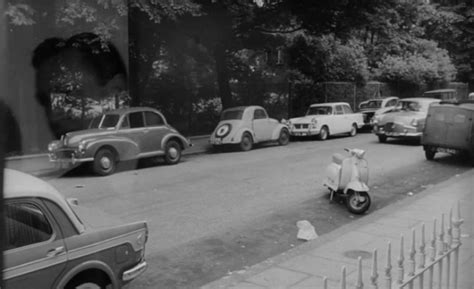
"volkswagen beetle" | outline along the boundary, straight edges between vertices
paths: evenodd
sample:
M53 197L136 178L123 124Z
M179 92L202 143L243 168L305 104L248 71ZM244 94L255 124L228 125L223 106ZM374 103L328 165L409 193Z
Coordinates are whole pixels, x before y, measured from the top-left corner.
M279 122L275 119L269 118L264 108L259 106L241 106L227 109L222 112L220 121L210 137L210 143L215 147L232 144L239 146L241 150L246 151L251 150L254 144L273 141L277 142L281 145L286 145L289 141L289 132L288 127L284 124Z

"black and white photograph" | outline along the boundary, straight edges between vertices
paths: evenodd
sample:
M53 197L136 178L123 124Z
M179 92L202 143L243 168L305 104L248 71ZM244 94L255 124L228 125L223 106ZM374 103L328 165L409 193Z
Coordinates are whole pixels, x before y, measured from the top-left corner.
M474 289L474 0L0 0L0 271L0 289L378 289Z

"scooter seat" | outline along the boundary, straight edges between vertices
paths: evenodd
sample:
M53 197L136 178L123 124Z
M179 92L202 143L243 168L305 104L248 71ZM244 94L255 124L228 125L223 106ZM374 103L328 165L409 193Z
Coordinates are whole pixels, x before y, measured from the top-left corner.
M334 163L341 165L342 165L343 161L345 158L344 156L338 153L336 153L332 155L332 159Z

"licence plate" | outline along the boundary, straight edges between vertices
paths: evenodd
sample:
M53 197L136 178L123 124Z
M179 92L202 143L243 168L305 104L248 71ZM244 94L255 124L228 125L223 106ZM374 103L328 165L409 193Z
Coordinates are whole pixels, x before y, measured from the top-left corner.
M293 134L296 136L307 136L307 133L297 132Z

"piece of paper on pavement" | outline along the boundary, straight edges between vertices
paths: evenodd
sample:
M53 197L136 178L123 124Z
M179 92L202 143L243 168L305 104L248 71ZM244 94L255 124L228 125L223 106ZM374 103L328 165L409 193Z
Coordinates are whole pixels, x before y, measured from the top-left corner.
M297 236L298 239L307 241L316 239L318 236L313 225L308 221L306 220L302 220L297 222L297 227L299 228Z

